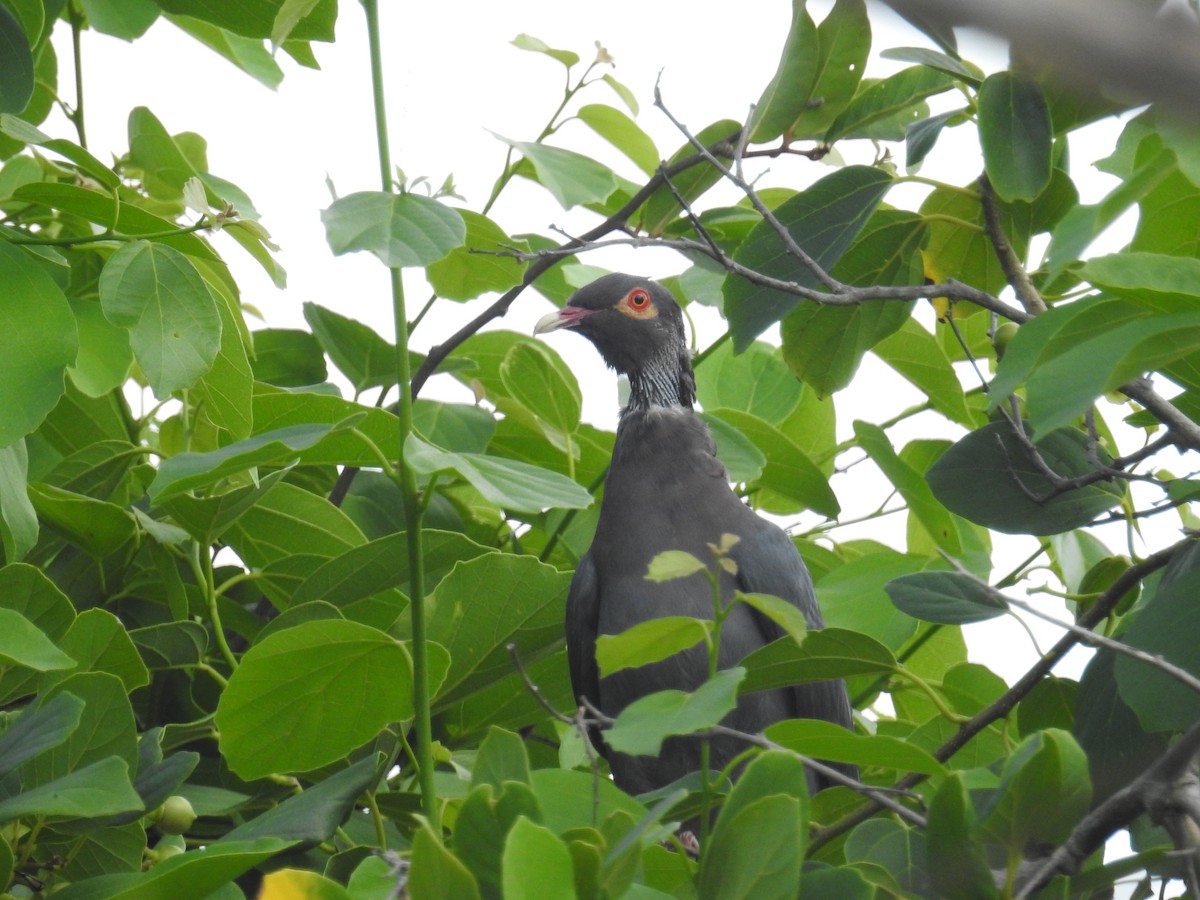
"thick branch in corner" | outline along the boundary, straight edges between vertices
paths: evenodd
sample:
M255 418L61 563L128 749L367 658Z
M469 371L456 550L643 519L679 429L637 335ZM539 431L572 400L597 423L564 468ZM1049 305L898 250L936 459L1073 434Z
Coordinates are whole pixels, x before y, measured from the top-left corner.
M1145 773L1090 812L1076 827L1066 842L1054 851L1047 860L1023 880L1015 897L1020 900L1031 896L1058 874L1074 874L1091 854L1101 847L1112 834L1129 824L1144 812L1156 813L1158 817L1171 812L1183 812L1190 820L1195 813L1190 802L1182 803L1183 809L1175 809L1171 798L1181 786L1188 790L1187 776L1200 750L1200 724L1197 724L1176 741ZM1196 851L1194 846L1180 849Z

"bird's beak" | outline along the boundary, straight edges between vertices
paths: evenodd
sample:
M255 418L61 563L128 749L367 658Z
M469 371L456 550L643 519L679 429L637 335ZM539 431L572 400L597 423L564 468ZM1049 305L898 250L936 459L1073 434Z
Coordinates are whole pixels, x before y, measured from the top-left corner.
M546 315L536 323L533 334L540 334L562 328L575 326L582 318L596 311L579 307L567 306L559 310Z

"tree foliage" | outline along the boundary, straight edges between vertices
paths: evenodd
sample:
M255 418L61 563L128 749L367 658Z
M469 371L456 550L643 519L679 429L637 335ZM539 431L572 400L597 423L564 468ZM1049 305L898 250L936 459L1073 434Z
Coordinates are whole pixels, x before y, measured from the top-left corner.
M1200 550L1143 528L1163 515L1192 528L1200 434L1200 132L1155 107L1068 93L1029 62L988 73L959 53L951 30L925 21L922 47L874 48L864 0L837 0L820 21L798 0L773 80L744 88L756 105L746 124L723 119L660 148L637 123L640 99L614 76L603 48L590 61L521 33L514 47L546 56L547 78L566 78L566 98L540 135L514 136L491 198L479 205L394 172L379 122L381 189L341 196L320 213L333 254L367 251L391 272L397 333L382 336L344 310L306 304L307 330L251 327L226 254L247 253L282 287L276 250L246 191L209 171L203 137L170 133L149 108L129 111L129 147L88 148L81 108L67 108L74 135L40 130L60 94L52 31L92 29L133 41L163 17L266 85L284 76L272 48L307 66L334 31L336 1L233 3L0 0L0 800L0 888L17 897L387 897L404 885L412 897L1100 897L1120 878L1197 880L1190 850L1199 806L1185 776L1197 751ZM679 273L666 281L692 316L719 318L721 338L697 355L697 393L733 482L749 504L790 524L831 626L811 633L772 597L742 596L789 632L695 691L648 696L613 722L574 708L563 650L563 601L572 569L589 543L613 435L581 420L581 390L569 365L546 342L487 325L537 292L557 305L596 272L586 253L617 244L678 250ZM804 720L745 736L750 762L734 785L716 771L638 798L615 788L585 734L599 725L627 752L653 754L667 736L708 733L744 691L844 677L860 715L856 734ZM1047 572L1074 621L1013 685L968 657L961 627L1007 614L1045 615ZM596 218L585 235L513 234L488 213L517 177ZM600 643L605 671L638 665L719 636L722 609L711 620L661 619ZM491 304L443 344L413 346L399 271L422 269L439 307L487 296ZM862 410L841 401L868 353L926 399L902 408L883 390ZM979 178L951 184L921 165L951 133L978 149ZM803 766L815 758L858 764L863 780L808 796ZM668 553L646 575L661 580L729 564L724 545L708 560ZM673 829L702 810L716 811L697 858L685 852ZM580 153L557 128L575 116L608 145L601 159ZM1083 203L1074 180L1093 163L1120 182L1097 202ZM474 405L422 397L434 372L472 388ZM1077 643L1099 648L1079 681L1054 674L1054 665ZM1076 140L1090 123L1124 115L1115 147ZM847 500L872 509L882 540L855 538ZM763 159L810 158L806 179L762 175ZM1124 828L1133 851L1105 863L1100 847ZM906 64L882 79L862 77L872 55ZM870 466L884 486L864 505L857 473ZM1138 221L1123 247L1109 238L1127 211ZM1096 536L1099 525L1125 529L1119 551Z

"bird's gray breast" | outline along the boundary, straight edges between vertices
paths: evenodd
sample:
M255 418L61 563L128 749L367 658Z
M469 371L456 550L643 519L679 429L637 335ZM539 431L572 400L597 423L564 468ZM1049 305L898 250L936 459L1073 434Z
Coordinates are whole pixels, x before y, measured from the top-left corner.
M599 595L598 634L618 634L644 620L666 616L714 617L713 588L703 573L659 583L645 579L650 563L655 556L667 550L684 550L709 565L714 561L708 544L718 545L724 533L746 533L756 517L731 491L705 425L689 411L656 409L627 415L619 430L591 556L596 567ZM607 679L606 695L637 695L636 681L651 674L656 688L694 689L705 678L707 666L702 646L650 668ZM733 637L720 655L725 666L741 657L734 654L754 647L738 648ZM722 574L722 592L727 603L734 589L731 577ZM753 642L757 633L742 632Z

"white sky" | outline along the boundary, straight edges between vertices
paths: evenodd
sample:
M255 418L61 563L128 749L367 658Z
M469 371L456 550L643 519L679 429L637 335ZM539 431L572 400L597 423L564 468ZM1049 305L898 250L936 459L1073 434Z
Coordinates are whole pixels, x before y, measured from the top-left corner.
M634 91L642 107L638 121L668 156L683 140L652 104L652 88L661 71L664 97L675 115L695 131L719 118L742 119L774 72L790 19L790 3L753 0L715 17L686 4L620 0L591 4L530 0L507 3L462 0L427 4L380 3L393 163L438 185L451 172L469 207L480 208L501 168L506 148L488 130L519 140L533 140L562 96L563 68L548 57L515 49L508 42L522 31L589 59L599 39L617 61L613 75ZM103 160L127 150L126 117L133 106L148 106L171 132L196 131L208 139L209 170L247 191L277 243L290 280L282 292L231 241L218 236L217 246L230 262L247 303L260 310L272 327L304 327L300 305L310 300L368 323L387 336L392 331L385 272L367 253L335 258L328 250L318 212L330 203L327 174L340 194L379 189L364 20L359 3L343 2L335 45L313 44L323 72L306 70L279 54L286 77L277 91L268 90L163 20L132 45L88 31L82 38L89 148ZM920 400L918 393L869 356L855 385L838 397L840 429L848 433L853 416L879 421ZM542 190L516 179L491 215L508 232L547 231L551 223L579 233L598 220L585 210L566 213ZM1036 658L1025 633L1002 618L967 629L973 657L1012 681ZM584 419L612 428L617 407L612 379L594 353L580 352L571 335L554 335L549 342L568 357L584 388ZM977 175L981 165L970 128L948 133L958 140L934 151L922 171L964 185ZM882 76L905 65L878 59L880 49L929 42L876 2L871 7L875 35L867 75ZM658 277L684 269L677 255L664 251L607 251L586 261ZM879 478L860 467L834 484L847 516L865 513L887 492ZM413 335L414 349L424 349L449 335L493 298L461 306L445 302ZM558 143L600 158L634 181L642 175L624 158L575 121L566 126ZM773 161L764 182L804 186L830 169L801 159ZM529 291L498 326L528 333L549 307ZM1005 67L1005 48L977 35L964 39L964 55L990 72ZM62 94L72 98L69 35L60 23L57 39ZM1075 172L1086 200L1095 200L1111 187L1111 178ZM411 317L429 295L417 270L405 275ZM872 535L903 550L899 517L869 531ZM469 400L443 377L432 381L425 394ZM582 101L622 105L606 85L586 90ZM893 191L887 201L915 208L921 193L908 187ZM1095 136L1095 156L1106 155L1117 128L1108 124ZM891 435L897 445L930 429L926 418ZM1026 555L1026 548L998 553L998 576ZM701 348L720 332L718 320L701 321ZM1043 648L1059 637L1056 628L1033 623ZM1086 657L1076 653L1058 672L1078 676ZM75 136L58 115L43 127L55 135ZM832 3L813 0L810 9L819 22ZM858 149L854 161L871 162L870 145ZM1124 534L1116 528L1106 538L1120 549ZM903 147L892 152L902 165Z

